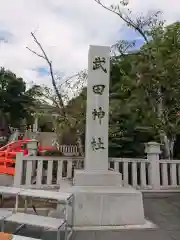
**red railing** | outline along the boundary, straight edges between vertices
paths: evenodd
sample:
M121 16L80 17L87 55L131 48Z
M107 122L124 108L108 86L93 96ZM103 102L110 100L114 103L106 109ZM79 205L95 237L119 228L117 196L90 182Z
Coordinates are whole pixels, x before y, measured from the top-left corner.
M24 143L25 144L32 140L28 139L25 139L23 140L19 140L11 142L0 148L0 174L4 174L13 175L15 174L15 163L16 153L19 152L23 152L24 156L28 154L28 150L26 145L23 149L22 147ZM38 152L43 152L41 151L55 149L54 147L50 146L42 147L39 143L38 146Z

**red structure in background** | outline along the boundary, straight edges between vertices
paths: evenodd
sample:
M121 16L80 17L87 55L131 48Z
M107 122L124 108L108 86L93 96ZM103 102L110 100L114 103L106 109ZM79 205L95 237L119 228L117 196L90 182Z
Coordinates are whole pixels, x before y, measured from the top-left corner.
M24 138L26 139L21 139L11 142L4 146L0 148L0 174L4 174L13 175L15 174L15 170L16 154L18 152L22 152L24 156L25 155L28 155L27 143L32 140L28 138ZM56 149L56 148L52 146L48 146L44 147L39 143L38 144L38 154L40 154L45 151L52 150Z

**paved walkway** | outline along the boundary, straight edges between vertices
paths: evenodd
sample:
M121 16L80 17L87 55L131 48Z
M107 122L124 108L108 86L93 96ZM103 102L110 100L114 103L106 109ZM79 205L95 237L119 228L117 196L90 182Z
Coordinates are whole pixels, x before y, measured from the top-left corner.
M146 218L157 225L158 229L134 230L130 230L108 231L100 231L82 232L78 232L74 233L73 240L107 240L111 239L116 240L157 240L180 240L180 194L155 194L149 193L144 195L144 200L145 214Z
M152 193L144 194L145 217L157 225L158 227L157 229L135 230L100 231L85 231L75 232L73 235L72 240L110 240L108 239L117 240L161 240L180 240L180 194L169 194L167 197L167 194L162 195L152 195ZM22 229L21 232L26 236L30 236L38 238L42 238L45 240L51 239L52 240L56 240L56 235L52 232L47 232L43 233L33 228L26 229ZM15 227L14 225L8 225L7 228L8 231L13 231ZM61 239L63 240L63 235Z

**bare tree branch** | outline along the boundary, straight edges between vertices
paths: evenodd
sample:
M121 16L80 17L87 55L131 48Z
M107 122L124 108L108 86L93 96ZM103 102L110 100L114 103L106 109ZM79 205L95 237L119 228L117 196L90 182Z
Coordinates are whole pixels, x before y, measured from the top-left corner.
M32 50L28 47L25 47L34 54L41 58L45 59L44 56L43 56Z
M110 6L112 7L107 7L106 5L101 2L101 0L93 0L105 9L115 14L121 18L127 25L133 28L140 33L143 37L146 43L150 42L148 40L148 39L145 34L139 26L135 24L131 18L127 15L124 13L125 16L123 16L123 14L120 9L119 6L118 6L114 8L113 9L113 5Z
M67 120L67 119L64 103L60 93L59 93L56 83L54 76L52 65L52 63L49 59L46 53L41 44L37 39L34 33L32 32L31 31L32 38L33 36L34 41L40 49L43 55L36 53L35 51L28 48L27 49L36 55L44 59L45 61L46 59L47 65L48 63L51 78L53 87L58 98L60 104L60 108L62 116Z
M130 49L135 46L135 41L131 41L121 40L115 43L115 44L111 46L111 50L114 54L115 58L116 56L115 50L117 49L120 54L120 56L123 56L124 57L129 49Z
M82 149L82 142L81 137L78 133L79 130L80 133L79 124L80 126L80 122L76 119L77 123L74 124L72 121L72 116L70 116L68 111L65 106L69 99L67 98L69 97L67 91L64 95L63 91L71 89L70 85L72 80L73 80L77 75L79 79L85 79L84 74L83 76L83 71L68 78L59 86L57 84L53 70L52 63L48 57L40 42L37 39L34 33L31 32L31 34L35 43L39 48L41 51L41 53L37 53L37 52L27 47L27 48L30 52L43 59L46 61L49 67L49 71L50 73L51 79L55 94L49 93L48 89L44 88L45 92L41 93L43 94L41 95L47 99L50 99L54 104L58 108L60 115L56 121L58 128L55 130L58 132L56 132L58 136L62 134L62 133L67 127L74 132L76 130L78 130L77 132L78 147L80 149ZM63 88L61 87L65 84L69 84L69 88L63 87ZM81 153L82 155L82 151L78 151ZM79 88L80 84L78 84ZM46 91L47 89L47 93L46 95ZM61 93L60 91L61 88Z
M32 31L31 34L35 42L38 46L42 52L44 57L44 60L45 58L49 65L50 63L51 65L51 62L47 56L47 55L44 50L42 46L38 40L37 39L34 33Z
M78 73L75 74L67 78L64 82L59 85L60 89L64 84L66 84L73 79L79 75Z
M54 105L59 108L61 107L59 105L55 98L47 94L42 91L41 95L47 99L51 100Z
M82 80L82 78L85 79L87 78L87 70L85 69L83 70L82 70L79 72L69 77L61 84L60 84L59 88L60 87L65 84L71 83L75 77L81 78Z

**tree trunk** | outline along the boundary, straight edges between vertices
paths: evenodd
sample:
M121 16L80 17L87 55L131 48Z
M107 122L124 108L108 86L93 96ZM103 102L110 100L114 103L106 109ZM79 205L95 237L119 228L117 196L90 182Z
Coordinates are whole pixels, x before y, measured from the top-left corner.
M162 135L164 135L161 142L164 144L164 158L170 160L172 160L174 156L174 146L176 138L175 136L169 137L169 139L165 133Z
M164 142L164 158L171 160L170 159L170 147L169 140L166 134L164 132L163 144Z
M169 140L170 152L170 159L173 159L174 155L174 147L176 139L176 136L174 136Z
M84 151L81 137L78 133L77 140L78 151L80 155L80 156L84 156Z

